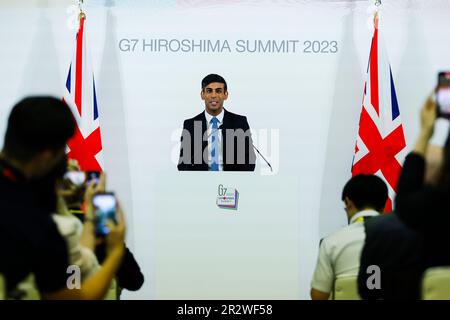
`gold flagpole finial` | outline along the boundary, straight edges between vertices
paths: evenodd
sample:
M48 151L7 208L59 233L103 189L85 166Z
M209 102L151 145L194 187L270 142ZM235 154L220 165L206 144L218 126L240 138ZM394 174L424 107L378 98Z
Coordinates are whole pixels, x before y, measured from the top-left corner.
M374 5L375 3L376 10L374 14L374 25L375 29L378 29L379 19L379 7L380 7L382 3L381 4L381 0L375 0L375 1Z
M78 0L79 16L79 20L80 20L86 17L86 16L82 8L82 6L84 2L84 0Z

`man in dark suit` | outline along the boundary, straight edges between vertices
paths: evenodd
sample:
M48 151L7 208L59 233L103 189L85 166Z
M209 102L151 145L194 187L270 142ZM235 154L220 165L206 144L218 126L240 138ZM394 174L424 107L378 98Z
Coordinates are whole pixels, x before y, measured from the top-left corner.
M210 74L203 79L201 85L201 97L205 104L205 111L194 117L184 121L181 143L180 157L178 167L178 171L254 171L256 158L254 151L249 125L245 116L238 115L225 110L223 106L224 102L228 97L227 84L222 76L215 74Z

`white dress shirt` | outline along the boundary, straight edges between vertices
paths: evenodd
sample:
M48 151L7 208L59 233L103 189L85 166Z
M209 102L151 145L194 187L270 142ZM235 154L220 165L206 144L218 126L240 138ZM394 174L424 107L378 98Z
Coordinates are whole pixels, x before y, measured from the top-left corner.
M361 218L368 217L378 216L379 212L372 210L363 210L354 215L351 219L349 225L339 230L322 240L319 251L319 254L311 285L312 288L325 293L330 293L332 292L335 279L342 276L354 276L358 275L361 254L365 239L365 233L364 224Z
M214 117L205 111L205 115L207 123L208 148L208 166L210 169L212 160L211 157L211 151L212 137L213 135L211 119ZM222 138L222 130L218 129L218 150L216 150L216 152L218 151L218 159L219 171L223 171L223 159ZM224 112L223 109L219 115L215 116L218 120L219 121L217 125L219 128L223 123Z

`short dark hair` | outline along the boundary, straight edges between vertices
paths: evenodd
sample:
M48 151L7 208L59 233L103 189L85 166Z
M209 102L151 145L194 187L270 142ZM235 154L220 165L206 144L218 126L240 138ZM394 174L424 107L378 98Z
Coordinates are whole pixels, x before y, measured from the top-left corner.
M9 157L22 162L30 160L40 152L47 150L51 150L55 151L65 146L69 138L73 136L76 124L72 113L66 103L59 99L46 96L40 96L38 97L28 97L22 100L15 105L12 110L9 117L4 142L4 153Z
M344 187L342 194L342 201L347 197L353 202L357 209L372 208L378 211L382 211L388 198L388 189L385 182L379 177L375 175L370 175L360 174L351 178Z
M227 92L227 84L224 78L221 76L217 74L209 74L202 80L201 85L202 90L204 90L204 88L210 84L215 82L224 84L224 91Z

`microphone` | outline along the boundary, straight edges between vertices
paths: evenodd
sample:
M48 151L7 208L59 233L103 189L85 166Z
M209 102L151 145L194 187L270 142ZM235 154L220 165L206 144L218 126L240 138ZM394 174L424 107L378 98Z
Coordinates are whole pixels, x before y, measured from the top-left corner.
M252 147L255 149L258 154L264 161L269 167L271 171L272 173L273 171L273 169L270 163L269 162L261 153L252 142ZM207 136L208 140L209 138L215 132L213 129L212 132ZM222 130L223 126L223 124L221 124L217 130Z
M257 153L264 161L268 166L270 169L272 173L273 171L273 169L271 165L267 159L263 156L256 146L252 143L252 146ZM218 131L223 129L223 124L222 124L216 129L214 129L207 135L205 140L208 141L211 136L212 135ZM199 152L194 153L196 154L191 155L191 166L194 166L194 162L195 156L197 156ZM203 150L200 150L200 152L203 152Z
M268 161L255 146L252 142L252 147L256 150L259 155L269 167L271 171L272 173L273 171L273 169L271 165ZM221 130L223 127L222 123L217 130ZM209 136L213 134L216 131L212 131L210 135L208 135L208 139L209 137Z
M256 150L259 155L265 162L269 167L271 171L272 173L273 171L271 164L268 161L260 152L255 146L252 142L252 147Z
M271 165L268 161L255 146L252 142L252 147L256 150L258 154L264 161L269 167L271 171L272 173L273 171L273 169ZM221 125L220 124L219 129L222 129L223 125Z

